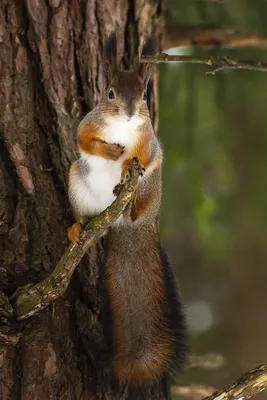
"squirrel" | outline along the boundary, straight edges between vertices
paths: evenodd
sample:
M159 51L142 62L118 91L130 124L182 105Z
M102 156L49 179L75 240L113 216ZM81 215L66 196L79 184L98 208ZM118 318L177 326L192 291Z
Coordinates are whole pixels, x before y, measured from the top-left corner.
M75 243L79 242L79 235L88 219L100 213L114 201L121 185L127 178L128 167L133 157L137 157L141 166L139 179L136 191L132 200L122 215L109 229L106 238L107 243L104 270L104 278L107 290L112 323L112 362L113 372L121 384L132 385L136 387L155 383L164 376L171 376L175 370L184 367L187 345L186 323L178 290L168 258L160 243L157 224L161 202L162 170L163 152L158 139L154 133L147 104L148 99L147 88L151 73L149 64L141 63L136 71L121 71L118 66L117 45L116 36L113 32L105 43L105 69L107 80L107 85L103 98L95 108L84 117L78 128L78 142L80 158L72 164L69 175L69 197L76 221L68 231L69 239ZM143 54L151 54L152 42L148 40L143 49Z

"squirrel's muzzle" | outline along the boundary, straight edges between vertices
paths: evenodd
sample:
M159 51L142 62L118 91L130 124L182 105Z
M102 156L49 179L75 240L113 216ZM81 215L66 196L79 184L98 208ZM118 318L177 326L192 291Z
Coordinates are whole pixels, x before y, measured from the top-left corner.
M130 119L136 114L136 105L132 104L134 105L131 105L128 107L127 108L125 111L126 111L126 114L129 120Z

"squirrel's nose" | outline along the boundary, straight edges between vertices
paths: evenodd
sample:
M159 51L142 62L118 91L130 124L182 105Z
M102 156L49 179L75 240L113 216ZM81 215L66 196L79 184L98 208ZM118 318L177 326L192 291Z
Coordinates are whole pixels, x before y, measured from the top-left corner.
M128 107L127 111L127 115L129 119L136 113L136 109L135 105Z

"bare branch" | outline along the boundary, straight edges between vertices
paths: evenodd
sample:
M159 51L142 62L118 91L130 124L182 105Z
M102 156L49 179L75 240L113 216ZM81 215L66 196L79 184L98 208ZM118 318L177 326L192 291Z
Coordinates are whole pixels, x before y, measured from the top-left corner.
M252 397L267 388L267 361L254 369L248 372L241 376L238 380L219 391L218 391L207 397L203 400L220 400L239 399L246 400Z
M192 385L184 385L174 386L171 388L171 392L173 395L185 397L189 397L192 399L197 400L201 400L204 396L208 396L212 394L216 389L214 387L202 385L190 384Z
M143 56L140 62L159 63L168 63L172 62L181 63L205 64L211 67L216 68L212 71L207 72L207 74L214 74L217 72L224 70L234 70L238 69L258 71L263 72L267 72L267 64L259 61L251 61L239 60L231 57L225 56L202 56L202 57L182 55L170 55L164 53L154 56Z
M239 399L245 400L249 399L267 388L267 362L266 362L247 372L234 382L216 393L214 388L204 385L198 385L194 384L190 385L181 385L172 387L172 394L193 398L194 400L222 400ZM205 354L201 359L197 356L192 356L193 360L199 358L197 366L202 366L202 359L208 358ZM204 399L203 396L207 396Z
M207 353L209 354L199 355L189 355L188 360L188 368L197 368L214 369L222 367L225 363L225 359L221 354L215 353Z
M164 45L164 49L175 47L189 47L205 49L222 48L233 48L250 47L267 48L267 37L263 35L252 34L243 32L237 29L231 28L226 28L215 26L198 26L176 25L167 25Z
M64 294L70 282L71 277L76 267L88 249L98 238L102 236L109 226L113 222L118 218L128 204L137 185L139 173L139 163L137 159L133 159L129 170L131 178L125 184L116 200L104 211L87 224L85 231L81 234L80 245L75 244L71 244L51 274L45 279L37 284L21 288L14 294L12 300L16 318L19 320L25 319L35 314L39 311L45 308L48 304Z

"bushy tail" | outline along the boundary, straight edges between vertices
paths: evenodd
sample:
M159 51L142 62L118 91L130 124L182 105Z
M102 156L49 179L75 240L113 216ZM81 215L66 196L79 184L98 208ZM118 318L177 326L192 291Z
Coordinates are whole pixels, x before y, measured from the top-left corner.
M148 246L139 253L117 246L116 251L109 254L105 267L105 275L107 284L112 323L112 333L113 353L112 362L114 374L121 383L127 384L138 387L149 385L159 381L164 375L173 376L176 370L181 370L184 364L187 347L187 336L185 320L178 289L176 285L171 266L165 252L157 242L152 246Z
M165 345L165 349L162 350L149 348L144 351L142 355L134 354L127 356L120 356L115 359L113 365L114 369L114 373L117 377L122 383L129 383L132 385L137 387L147 385L159 380L170 366L170 359L172 355L170 351L168 352Z

